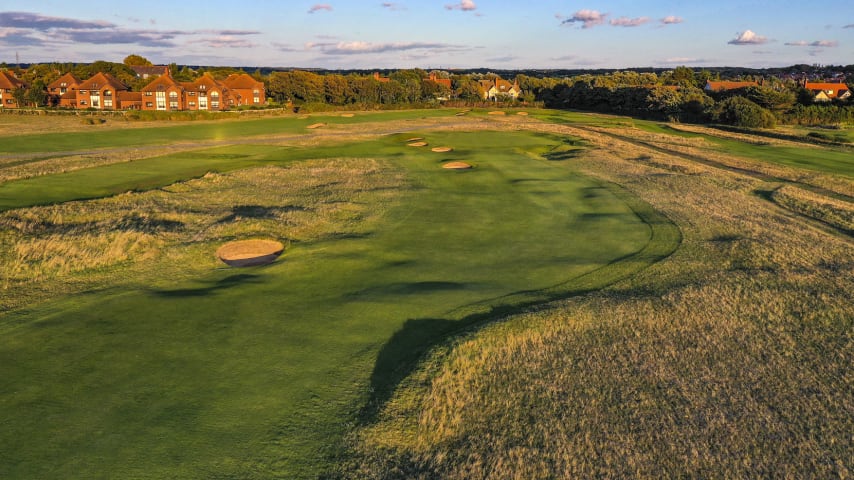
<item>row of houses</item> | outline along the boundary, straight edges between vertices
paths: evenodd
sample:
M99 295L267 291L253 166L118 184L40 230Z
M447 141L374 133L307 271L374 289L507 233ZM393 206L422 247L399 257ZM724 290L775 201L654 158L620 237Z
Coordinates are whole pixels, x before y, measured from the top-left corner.
M845 100L851 97L852 93L846 83L810 82L805 80L799 85L811 93L815 102L828 102L836 99ZM753 81L707 81L704 90L711 92L716 92L751 87L759 87L760 83Z
M69 72L47 85L48 105L76 109L179 111L195 110L220 111L241 106L259 106L266 103L266 93L264 84L247 74L233 74L222 80L217 80L206 73L193 82L179 82L172 77L167 67L158 71L153 80L139 91L130 91L128 87L108 73L100 72L85 80L81 80ZM17 102L12 95L12 91L25 85L9 72L0 72L0 104L7 108L18 108Z
M518 84L518 81L514 79L513 83L500 78L492 80L480 80L479 84L483 93L483 100L516 99L521 95L522 91ZM427 80L446 87L448 90L452 89L452 81L448 78L438 78L435 73L430 73ZM379 72L375 72L372 77L380 83L390 82L390 78L380 76Z

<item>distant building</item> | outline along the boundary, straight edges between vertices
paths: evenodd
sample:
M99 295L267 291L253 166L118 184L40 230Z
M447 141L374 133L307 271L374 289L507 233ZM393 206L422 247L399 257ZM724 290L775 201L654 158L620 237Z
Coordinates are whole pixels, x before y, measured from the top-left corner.
M256 79L245 73L240 74L233 74L229 76L221 82L226 88L230 90L229 106L241 106L250 105L259 106L266 103L266 95L264 83Z
M512 85L509 81L498 78L494 80L482 80L479 82L482 90L483 90L483 98L486 100L494 100L510 98L511 99L517 99L521 93L521 89L515 79Z
M48 105L73 108L77 100L76 93L80 84L82 81L71 73L66 73L51 83L47 86L48 100Z
M705 84L704 90L708 92L716 92L751 87L759 87L758 83L754 81L710 81Z
M0 108L20 108L13 94L14 91L19 88L25 88L26 86L23 81L19 80L11 71L0 71Z
M100 72L79 84L76 93L76 108L86 109L88 108L100 110L118 110L122 108L120 104L120 93L129 91L128 87L111 75L107 73Z
M827 102L835 99L844 100L848 99L851 95L851 92L847 85L843 83L821 83L804 81L803 86L804 88L812 93L815 102Z
M167 66L129 66L135 73L137 78L147 79L152 78L156 78L165 75L169 75L169 70Z

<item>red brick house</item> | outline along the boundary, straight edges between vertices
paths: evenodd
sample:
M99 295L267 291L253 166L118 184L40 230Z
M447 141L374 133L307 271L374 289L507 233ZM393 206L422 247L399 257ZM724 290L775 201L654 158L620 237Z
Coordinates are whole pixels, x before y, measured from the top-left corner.
M111 75L107 73L99 72L87 80L79 84L76 94L76 108L85 109L89 108L101 110L117 110L121 108L119 101L119 92L128 92L128 87Z
M13 92L19 88L27 88L23 81L19 80L12 72L6 71L0 71L0 108L19 108L17 101L14 97Z
M221 111L227 109L231 101L229 89L206 72L198 79L193 82L187 82L183 83L186 94L186 110Z
M259 106L266 103L265 87L263 82L257 80L245 73L241 74L232 74L221 82L230 92L228 106L252 105Z
M180 111L186 109L185 90L184 85L176 81L168 74L158 77L144 87L141 92L141 110Z
M446 87L451 90L452 84L451 79L447 78L438 78L435 73L430 73L427 80Z
M48 105L73 108L77 102L76 92L82 81L71 73L66 73L56 80L52 82L47 86L48 100Z

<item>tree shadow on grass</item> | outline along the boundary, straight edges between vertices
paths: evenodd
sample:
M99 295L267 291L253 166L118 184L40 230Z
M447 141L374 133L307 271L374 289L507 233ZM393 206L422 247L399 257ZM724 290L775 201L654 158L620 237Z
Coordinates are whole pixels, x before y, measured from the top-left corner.
M243 273L231 275L213 282L205 282L203 286L196 288L189 288L166 290L150 290L152 294L160 297L169 298L177 298L200 297L208 296L213 294L220 290L231 288L239 285L250 284L257 284L262 283L261 276L256 274L250 274Z

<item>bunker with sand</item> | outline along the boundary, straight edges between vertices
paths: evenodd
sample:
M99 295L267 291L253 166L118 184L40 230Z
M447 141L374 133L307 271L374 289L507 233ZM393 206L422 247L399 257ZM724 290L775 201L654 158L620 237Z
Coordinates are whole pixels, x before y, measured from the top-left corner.
M258 239L250 239L230 242L223 245L217 250L216 255L219 259L228 265L234 267L243 267L263 265L271 263L280 256L284 249L284 245L280 242L272 240Z

